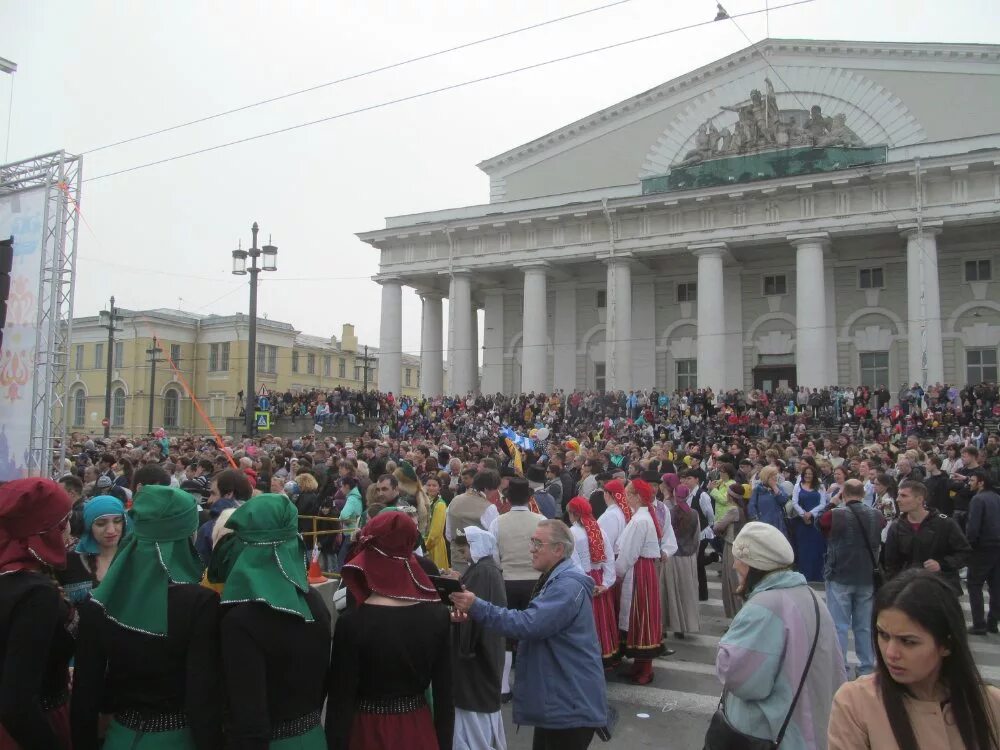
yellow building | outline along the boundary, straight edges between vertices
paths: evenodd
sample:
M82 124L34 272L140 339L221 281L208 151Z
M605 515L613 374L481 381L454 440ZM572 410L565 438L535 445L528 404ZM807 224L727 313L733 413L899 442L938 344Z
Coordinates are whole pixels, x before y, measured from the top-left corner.
M206 418L220 432L225 430L226 418L236 416L240 408L238 394L245 389L249 326L249 317L242 314L228 316L200 315L176 310L156 309L140 311L120 310L119 330L115 335L112 367L111 432L116 435L142 434L149 430L150 393L154 394L152 427L163 427L170 433L209 433ZM340 338L306 335L285 322L257 319L256 385L277 393L328 390L341 387L362 391L365 381L365 346L358 343L353 324L343 324ZM97 316L73 318L69 351L66 430L100 433L105 412L108 334ZM402 355L402 394L419 395L420 367L419 356ZM369 389L378 390L377 347L367 347ZM149 353L155 336L161 352L154 376ZM203 419L190 396L192 390L204 413Z

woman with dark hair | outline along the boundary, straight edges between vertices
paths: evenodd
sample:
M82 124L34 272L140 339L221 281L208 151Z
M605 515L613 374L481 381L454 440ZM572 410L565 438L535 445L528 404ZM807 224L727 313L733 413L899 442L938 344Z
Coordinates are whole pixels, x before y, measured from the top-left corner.
M126 530L125 506L118 498L108 495L93 498L85 503L83 509L84 531L73 551L68 553L65 571L60 571L57 577L68 599L75 604L88 599L92 589L102 581L113 561Z
M890 475L885 473L881 473L877 475L874 485L875 496L874 507L878 510L883 513L887 520L891 520L895 518L897 514L896 499L898 488L896 480ZM883 532L883 542L884 540L885 532Z
M810 582L823 581L824 558L826 551L826 541L818 526L817 517L825 508L827 501L826 491L818 479L818 472L812 463L802 464L801 475L793 490L792 499L795 516L790 522L794 530L791 535L794 539L796 552L797 568Z
M829 730L829 750L853 750L862 746L883 750L996 750L1000 745L1000 689L986 685L978 671L968 645L965 620L958 600L946 581L930 571L907 570L884 585L876 596L872 627L876 634L877 672L843 685L835 696Z
M123 458L117 461L122 473L113 481L114 486L128 489L131 485L134 468L132 463L129 459Z

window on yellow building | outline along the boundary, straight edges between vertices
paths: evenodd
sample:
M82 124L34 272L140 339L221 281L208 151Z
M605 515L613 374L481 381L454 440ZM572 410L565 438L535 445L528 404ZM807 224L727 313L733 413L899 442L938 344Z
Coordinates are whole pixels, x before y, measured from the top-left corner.
M124 389L119 387L113 391L112 400L112 426L117 427L123 427L125 423L125 408L126 398Z
M175 366L179 366L181 359L181 348L180 344L170 344L170 358Z
M176 389L170 388L164 393L163 420L164 427L170 428L174 428L178 427L179 421L179 394Z
M346 359L340 357L338 367L338 378L346 378Z
M411 369L407 368L406 370L405 368L405 384L407 387L411 386Z
M332 358L328 355L323 356L323 377L331 377L331 372Z
M124 342L115 342L114 347L114 368L124 368Z
M291 361L292 373L299 373L299 353L294 351L293 351Z
M73 426L84 426L86 417L86 393L84 387L78 387L73 394Z
M315 355L311 353L307 353L307 374L315 375L316 370L316 364Z
M220 371L228 371L229 367L230 347L230 342L210 344L209 359L209 371L215 372Z

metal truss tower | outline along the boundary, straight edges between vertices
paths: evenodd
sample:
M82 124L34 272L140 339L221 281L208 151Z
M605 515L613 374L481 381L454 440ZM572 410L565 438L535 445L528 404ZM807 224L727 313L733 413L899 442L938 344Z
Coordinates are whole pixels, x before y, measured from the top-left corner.
M66 454L67 383L76 267L82 157L59 151L0 166L0 196L44 187L46 191L38 294L37 329L37 346L32 378L30 442L27 467L30 475L47 476L61 474Z

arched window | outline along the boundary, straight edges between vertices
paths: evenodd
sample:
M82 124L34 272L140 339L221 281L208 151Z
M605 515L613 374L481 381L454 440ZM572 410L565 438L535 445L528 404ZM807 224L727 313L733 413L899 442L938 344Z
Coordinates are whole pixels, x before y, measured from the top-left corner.
M79 387L74 391L73 398L73 426L84 426L86 417L86 395L84 387Z
M164 395L164 415L163 419L164 427L171 428L177 428L179 419L179 395L176 389L171 388L166 391Z
M120 387L114 390L112 396L112 426L121 427L125 425L125 408L126 398L124 389Z

